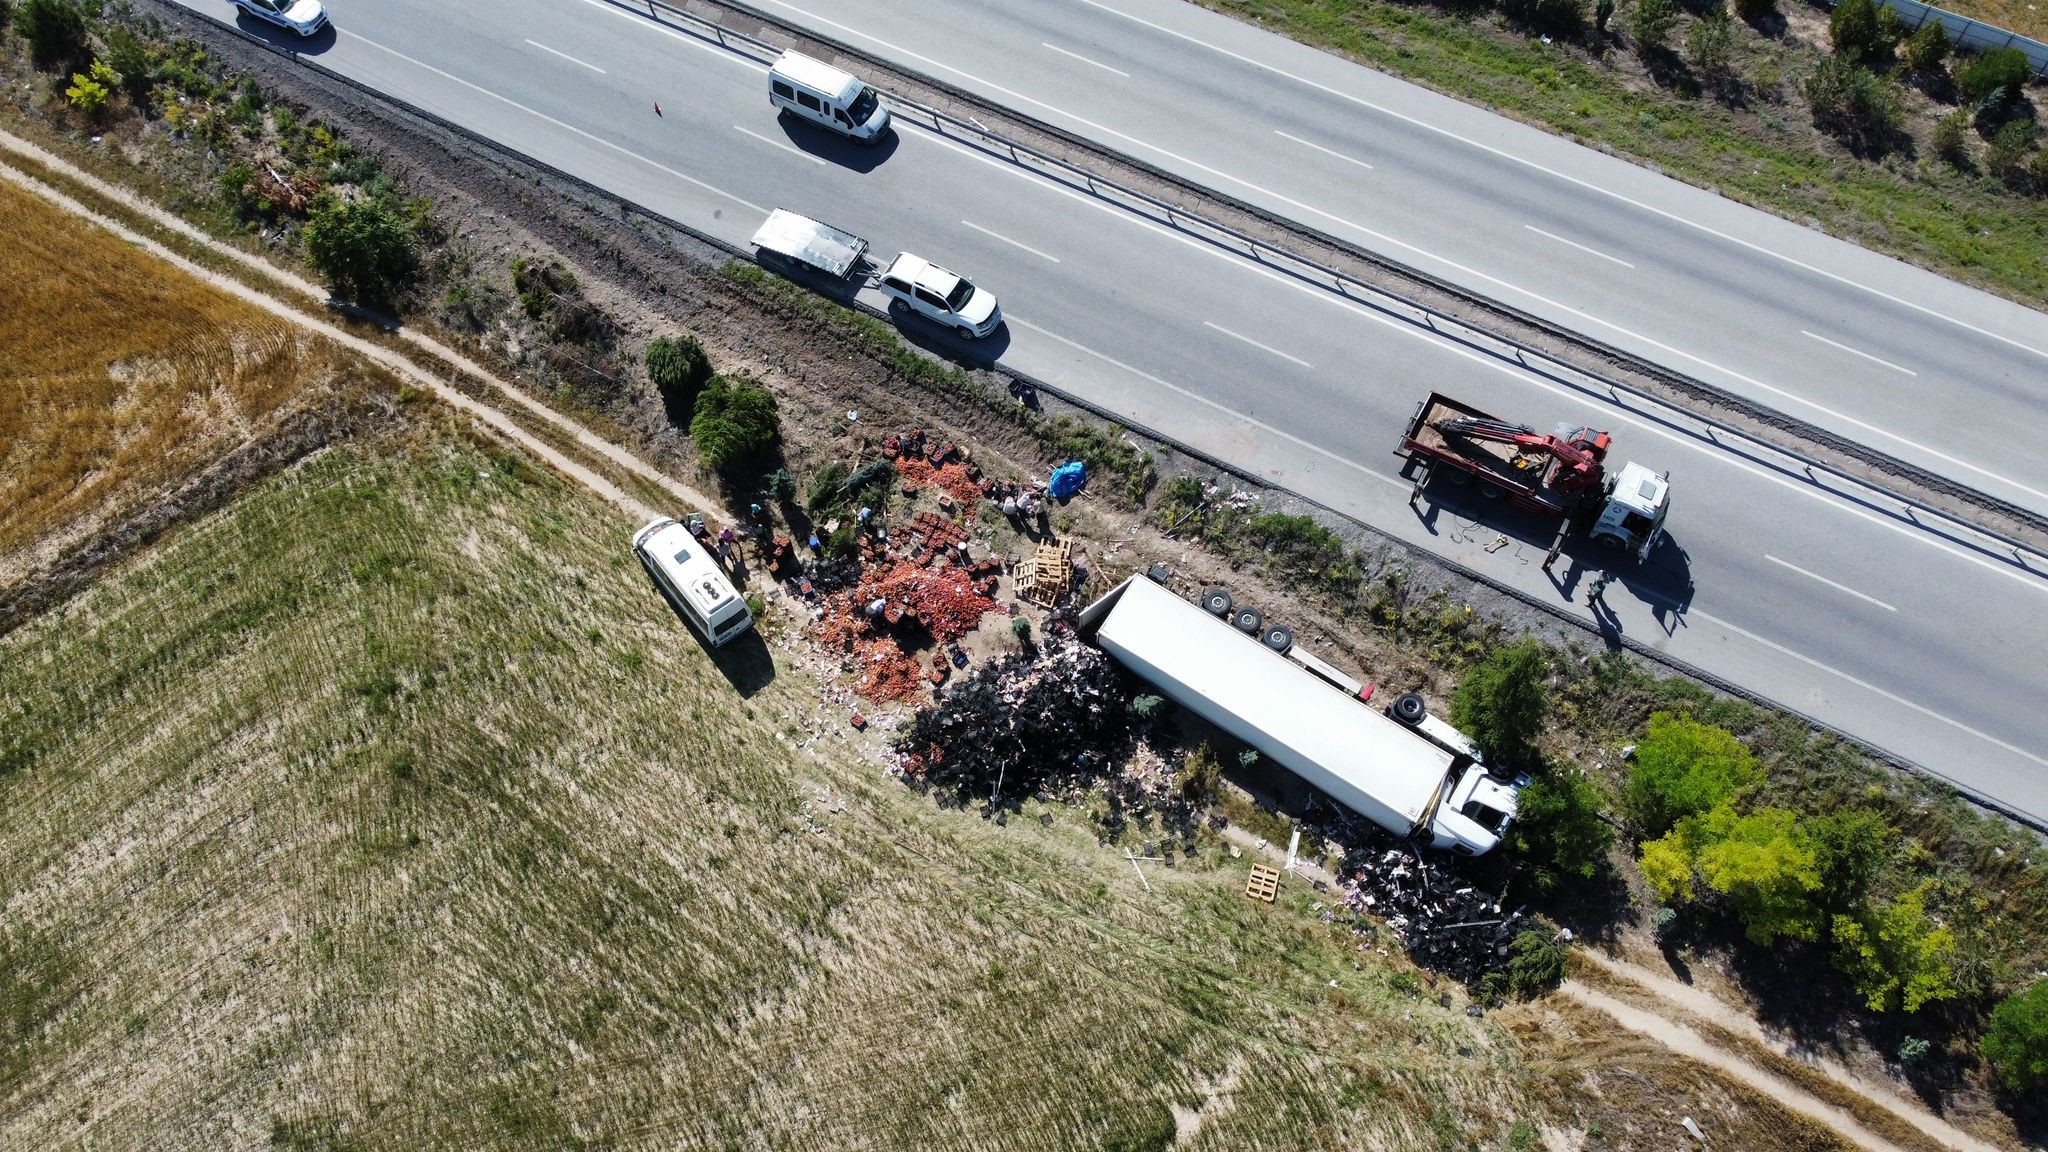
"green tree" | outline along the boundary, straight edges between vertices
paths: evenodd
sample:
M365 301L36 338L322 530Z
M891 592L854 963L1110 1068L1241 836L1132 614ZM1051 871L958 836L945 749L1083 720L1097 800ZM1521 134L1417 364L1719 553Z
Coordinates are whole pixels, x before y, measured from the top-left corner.
M1702 76L1719 79L1728 75L1734 44L1734 25L1726 8L1717 4L1696 20L1688 29L1685 48L1687 62Z
M1551 894L1598 877L1606 869L1607 854L1613 843L1613 831L1600 817L1600 795L1592 780L1575 769L1563 769L1537 780L1522 790L1510 834L1512 846L1528 878L1539 892Z
M765 490L770 499L780 504L786 505L795 499L797 488L795 479L786 469L778 468L767 476L764 483Z
M1854 62L1876 59L1880 51L1881 37L1876 4L1872 0L1842 0L1834 8L1830 18L1830 39L1833 51L1839 57Z
M84 65L90 59L88 14L78 0L26 0L14 21L16 29L27 43L33 60L38 66L48 68Z
M1954 999L1958 993L1953 969L1957 950L1954 934L1926 913L1927 884L1856 916L1836 915L1833 920L1834 961L1872 1011L1917 1011L1928 1003Z
M1972 166L1969 139L1971 117L1968 111L1959 109L1942 116L1936 123L1931 140L1933 149L1940 158L1959 170L1967 170Z
M1982 1053L1997 1072L2002 1083L2015 1093L2033 1092L2048 1086L2048 980L2037 980L2025 990L2007 997L1992 1012L1988 1029L1981 1043Z
M1666 832L1687 816L1709 812L1761 782L1762 774L1749 750L1726 730L1661 711L1651 716L1645 737L1637 744L1624 795L1624 805L1630 818L1643 832L1654 835Z
M1542 730L1548 709L1547 680L1550 674L1550 659L1538 642L1527 638L1494 650L1487 659L1468 673L1451 697L1450 714L1451 723L1474 739L1490 758L1497 758L1512 764L1527 764L1536 757L1535 740Z
M1950 55L1952 43L1942 22L1929 17L1906 41L1904 47L1904 60L1912 71L1925 75L1938 72Z
M1992 136L1984 156L1984 167L1991 174L2009 182L2017 182L2024 169L2025 161L2039 134L2039 126L2032 119L2014 119L2000 126Z
M114 85L118 85L119 77L105 63L94 61L89 73L73 73L71 85L65 91L66 98L90 121L96 122L104 115Z
M1693 853L1683 834L1675 830L1665 836L1643 844L1640 851L1639 866L1647 882L1665 907L1659 912L1673 912L1676 905L1690 902L1695 898Z
M1814 898L1821 886L1816 853L1797 829L1798 815L1786 809L1764 808L1739 817L1726 805L1704 816L1691 819L1699 825L1686 836L1695 845L1694 866L1705 885L1725 898L1741 920L1748 940L1767 946L1782 938L1809 940L1816 938L1818 927Z
M1510 946L1511 954L1507 969L1509 989L1520 999L1530 999L1557 988L1566 973L1567 952L1553 933L1531 928L1518 934Z
M326 195L313 209L304 233L309 262L326 280L337 297L370 306L389 306L418 271L419 260L411 221L378 200L345 201Z
M702 460L713 469L726 472L758 458L779 437L779 416L773 395L743 377L731 379L715 375L697 396L690 431Z
M1664 51L1667 47L1669 35L1679 20L1680 10L1676 0L1638 0L1630 19L1630 32L1637 45L1638 52L1645 55Z
M2017 48L2001 48L1987 51L1959 67L1956 72L1957 86L1966 100L1981 107L1990 107L2009 103L2017 99L2031 71L2027 56Z
M1853 807L1806 820L1803 830L1815 852L1821 887L1817 896L1821 907L1831 914L1848 913L1862 906L1872 883L1888 858L1897 833L1877 812Z
M1881 152L1890 148L1901 134L1904 115L1900 85L1842 57L1830 57L1822 60L1806 81L1804 90L1811 106L1813 123L1858 152Z
M711 363L699 343L690 336L675 338L660 336L649 342L645 352L645 365L650 379L656 386L672 423L683 423L693 411L697 395L713 375Z

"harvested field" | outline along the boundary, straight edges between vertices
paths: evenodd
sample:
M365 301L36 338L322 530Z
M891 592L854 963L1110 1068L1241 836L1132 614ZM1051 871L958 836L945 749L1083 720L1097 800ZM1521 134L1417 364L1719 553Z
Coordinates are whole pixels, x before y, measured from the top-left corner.
M1317 922L1298 884L1271 907L1242 899L1243 869L1199 859L1151 871L1151 893L1072 816L998 826L933 805L887 778L837 717L819 717L817 685L787 671L744 700L648 585L606 508L512 458L441 439L387 461L336 448L269 482L67 605L0 640L0 897L8 911L0 968L9 1047L0 1064L0 1146L166 1148L1166 1147L1177 1108L1203 1119L1195 1147L1409 1146L1447 1113L1483 1141L1520 1119L1516 1046L1488 1023L1392 988L1387 970ZM733 679L758 678L759 651L738 657Z
M168 275L159 261L7 182L0 183L0 216L8 220L8 242L0 252L0 430L0 589L18 583L105 526L159 499L228 452L270 436L286 412L368 373L322 342L261 311L182 275Z

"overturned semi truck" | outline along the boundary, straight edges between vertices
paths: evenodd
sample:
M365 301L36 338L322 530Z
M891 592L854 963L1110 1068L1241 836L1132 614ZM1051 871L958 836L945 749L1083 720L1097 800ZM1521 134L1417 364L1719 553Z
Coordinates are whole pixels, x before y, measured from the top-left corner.
M1080 616L1080 633L1165 695L1388 831L1471 857L1494 848L1515 816L1520 782L1490 775L1478 749L1451 726L1429 715L1419 695L1404 695L1383 712L1367 703L1359 686L1305 653L1295 652L1282 629L1240 628L1143 576L1134 576L1085 609Z

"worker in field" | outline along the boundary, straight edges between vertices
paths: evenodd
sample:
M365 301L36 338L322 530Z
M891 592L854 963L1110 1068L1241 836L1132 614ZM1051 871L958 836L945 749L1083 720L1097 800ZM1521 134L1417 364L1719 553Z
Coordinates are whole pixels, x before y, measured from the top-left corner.
M1589 607L1597 604L1605 608L1604 595L1605 588L1615 580L1614 574L1610 571L1603 570L1588 588L1587 603Z

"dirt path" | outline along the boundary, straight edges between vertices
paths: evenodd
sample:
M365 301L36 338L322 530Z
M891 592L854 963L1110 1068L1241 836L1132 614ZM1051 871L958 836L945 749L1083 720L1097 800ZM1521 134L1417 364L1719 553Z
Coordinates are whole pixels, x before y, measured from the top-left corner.
M1896 1145L1868 1131L1849 1114L1732 1055L1689 1028L1626 1003L1583 984L1567 980L1559 993L1609 1016L1631 1031L1655 1040L1679 1054L1711 1068L1730 1079L1750 1087L1791 1110L1823 1123L1860 1147L1875 1152L1906 1152Z
M599 474L529 434L496 408L480 403L404 355L289 305L232 277L201 266L75 200L26 172L0 163L0 174L65 210L87 219L217 288L349 348L428 391L452 407L475 418L638 519L652 519L658 513ZM711 512L718 503L528 395L452 348L418 332L402 328L394 336L453 367L572 438L579 447L664 490L688 508ZM294 274L216 240L186 222L126 190L91 175L33 143L0 130L0 146L62 175L296 294L325 308L328 291Z
M1577 955L1612 975L1623 978L1685 1012L1773 1050L1781 1050L1783 1042L1750 1015L1700 989L1631 962L1610 957L1591 949L1580 949ZM1787 1057L1797 1059L1843 1087L1899 1118L1946 1147L1962 1152L2001 1152L1998 1146L1968 1134L1901 1097L1884 1085L1873 1083L1836 1062L1822 1058ZM1646 1018L1669 1027L1680 1027L1645 1013ZM1745 1064L1760 1076L1765 1074ZM1784 1083L1771 1076L1773 1083Z

